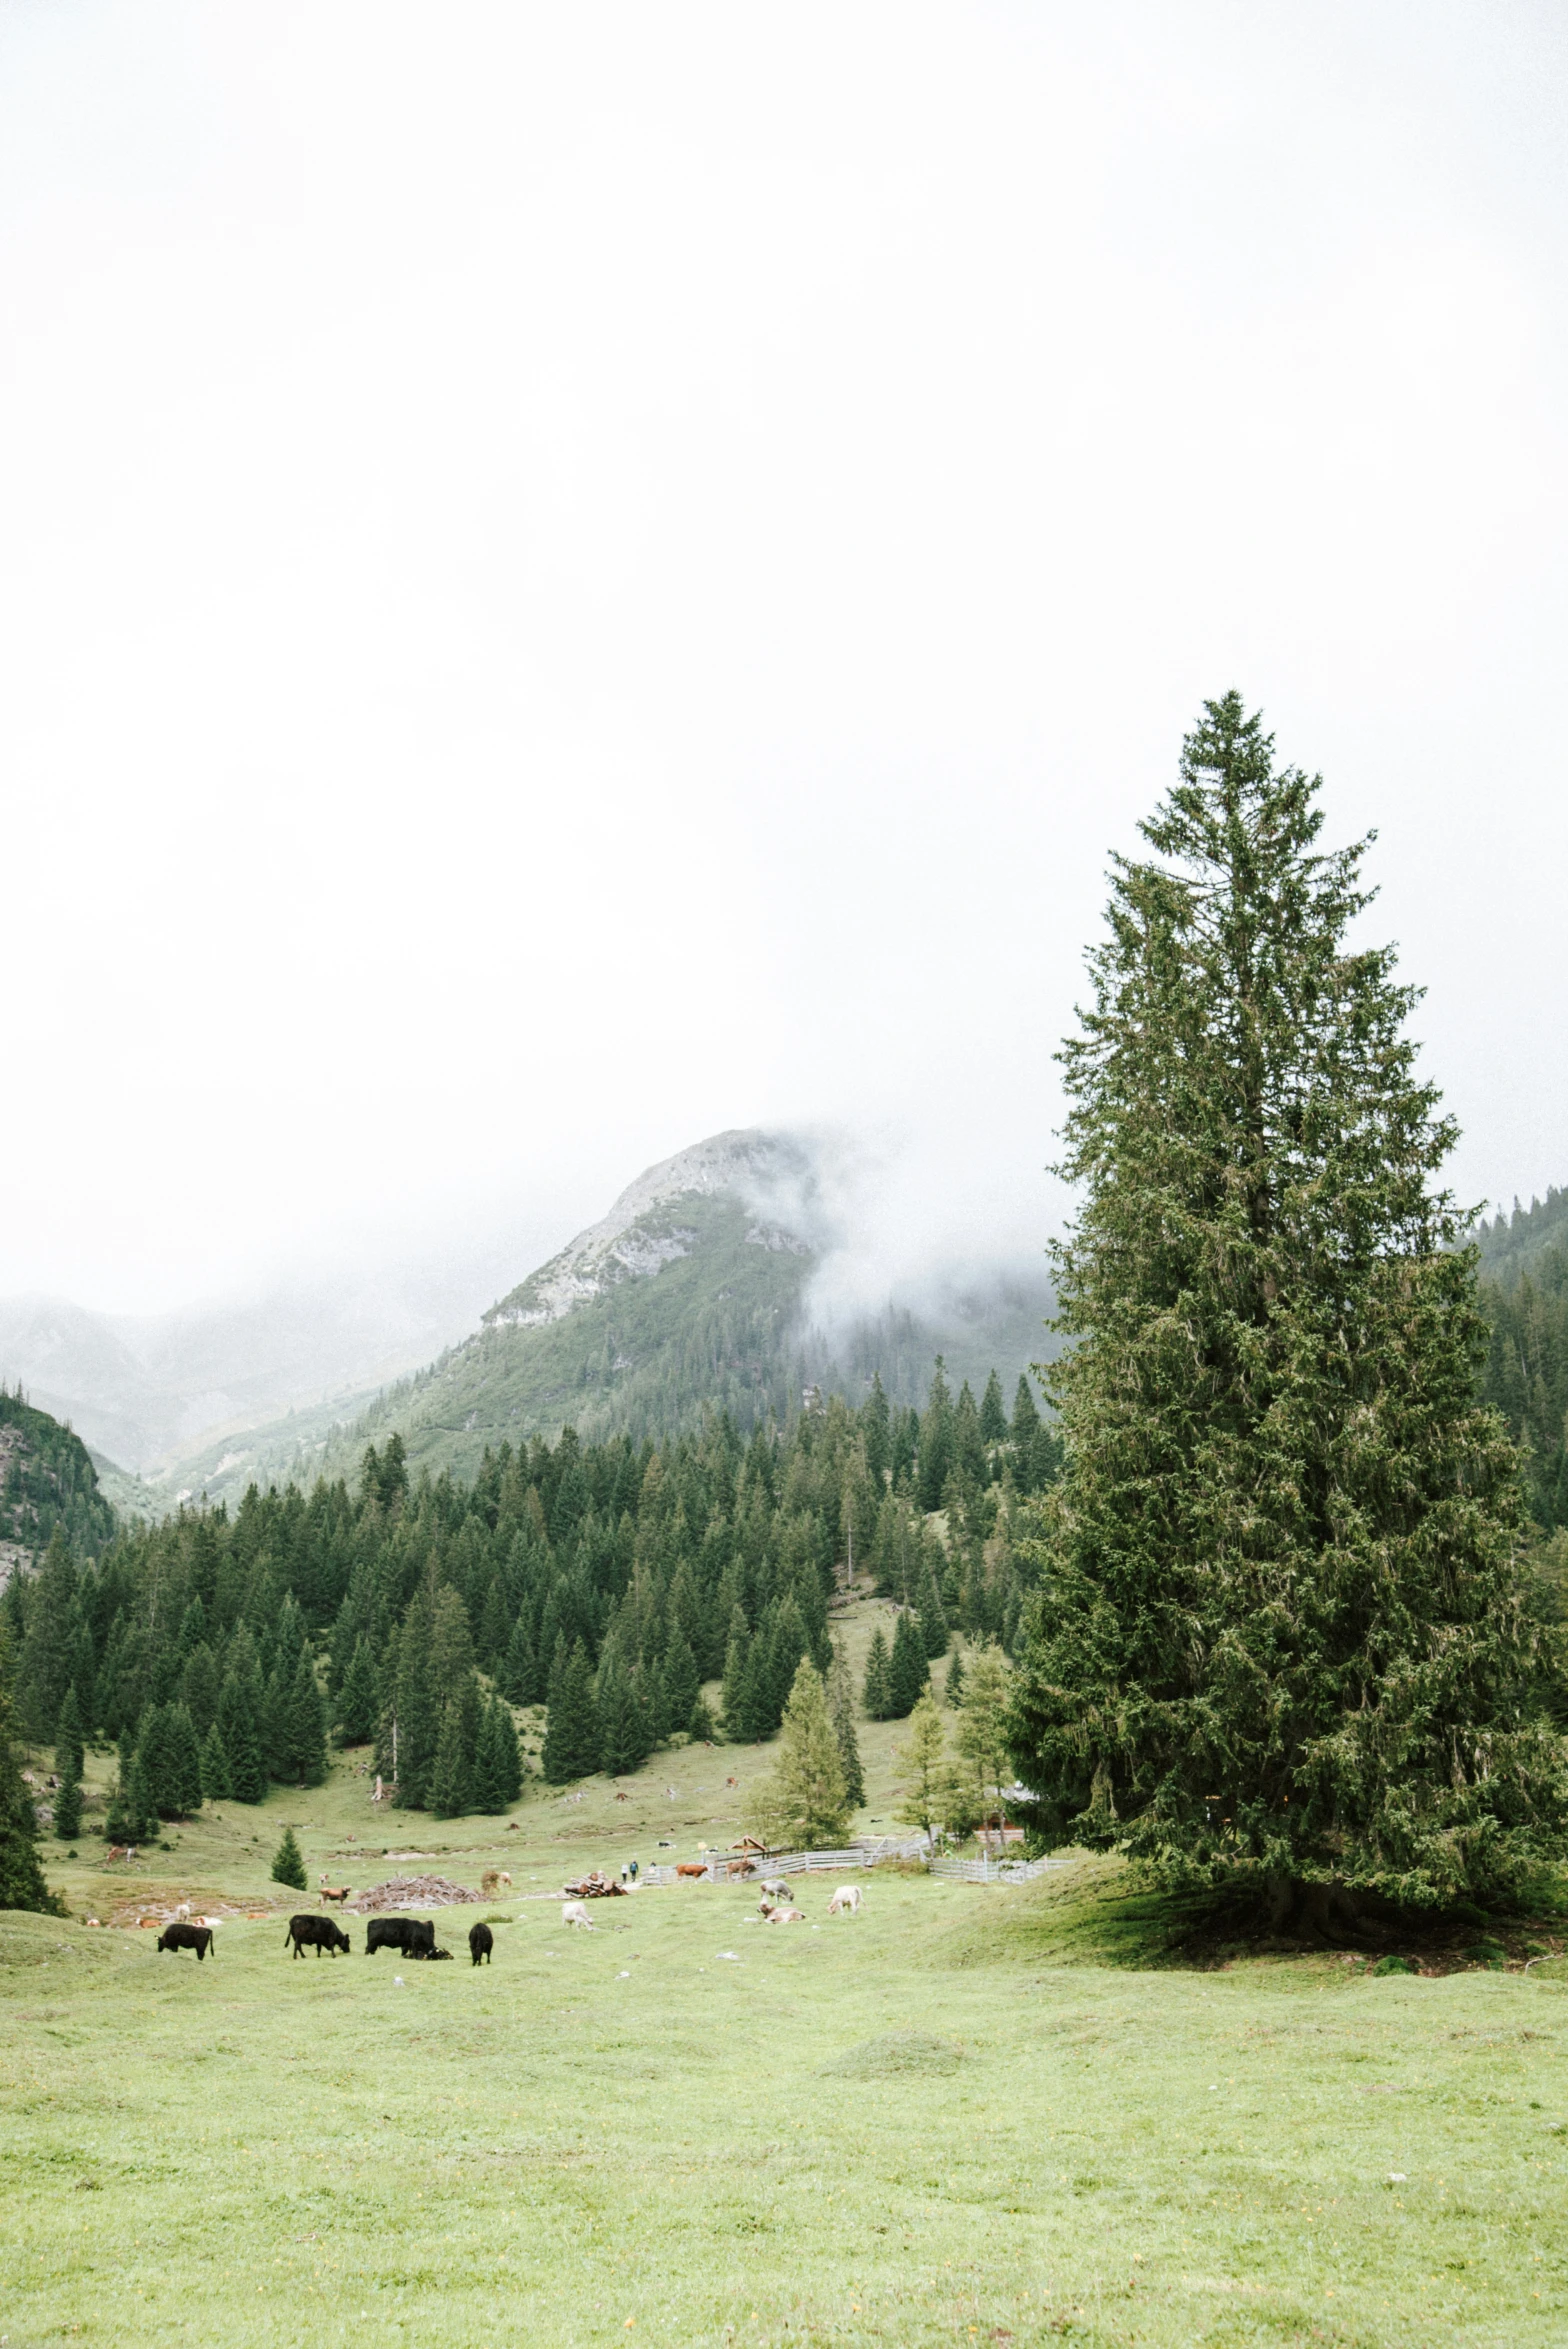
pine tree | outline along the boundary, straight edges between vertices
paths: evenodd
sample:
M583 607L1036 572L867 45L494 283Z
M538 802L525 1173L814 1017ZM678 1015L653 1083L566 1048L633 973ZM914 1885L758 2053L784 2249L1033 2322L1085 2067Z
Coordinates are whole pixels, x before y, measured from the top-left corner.
M901 1611L897 1616L888 1669L888 1717L900 1719L908 1716L929 1682L929 1665L914 1615Z
M847 1793L840 1752L820 1675L808 1657L799 1664L783 1716L778 1757L766 1785L759 1790L759 1804L773 1835L782 1836L802 1850L833 1846L847 1835L849 1822Z
M920 1827L929 1840L948 1803L950 1774L945 1751L945 1736L941 1718L930 1692L926 1690L912 1710L909 1739L895 1749L907 1776L895 1815L902 1823Z
M0 1619L0 1909L58 1913L59 1900L49 1892L36 1849L36 1817L29 1791L22 1781L20 1760L15 1740L10 1626Z
M844 1777L847 1803L851 1813L863 1807L866 1800L864 1778L855 1725L853 1690L847 1663L841 1648L835 1646L828 1684L829 1705Z
M979 1795L987 1806L998 1795L1009 1758L1009 1734L1013 1671L998 1646L988 1643L973 1653L955 1738L959 1752L971 1766Z
M201 1747L200 1764L201 1778L205 1799L209 1802L231 1799L233 1794L233 1778L226 1747L220 1725L215 1719Z
M469 1770L464 1745L461 1703L453 1696L445 1705L428 1794L429 1807L440 1818L462 1815L468 1808Z
M599 1744L596 1766L611 1776L637 1770L651 1749L647 1729L629 1676L616 1659L601 1674L598 1698Z
M188 1654L180 1682L180 1696L191 1716L199 1738L204 1738L216 1718L221 1685L211 1647L202 1639Z
M362 1633L356 1640L350 1662L339 1691L337 1709L340 1734L344 1746L361 1745L374 1737L378 1711L377 1677L370 1641Z
M1035 1490L1033 1479L1037 1442L1043 1430L1043 1423L1026 1373L1020 1373L1015 1395L1010 1434L1015 1479L1020 1493L1028 1494Z
M1050 1372L1068 1451L1037 1542L1021 1546L1040 1581L1027 1616L1012 1751L1054 1838L1127 1850L1179 1880L1267 1885L1273 1919L1327 1923L1368 1894L1417 1903L1506 1892L1533 1863L1560 1856L1568 1817L1561 1744L1549 1727L1519 1574L1518 1461L1499 1421L1473 1398L1486 1343L1461 1216L1431 1181L1455 1140L1403 1030L1417 992L1394 982L1392 949L1352 946L1362 848L1319 854L1318 781L1274 767L1271 741L1234 694L1212 704L1184 746L1180 784L1143 831L1154 859L1116 864L1108 940L1089 958L1094 1001L1063 1054L1071 1106L1064 1174L1081 1189L1080 1220L1058 1256L1059 1327L1077 1342Z
M954 1453L954 1408L946 1382L943 1358L938 1355L929 1393L927 1409L919 1425L919 1498L921 1508L929 1512L940 1508L943 1490Z
M79 1767L63 1776L55 1798L53 1824L57 1839L67 1843L74 1842L80 1832L83 1808L83 1787Z
M537 1663L526 1619L520 1615L513 1626L498 1675L498 1682L503 1694L515 1705L525 1705L538 1701Z
M233 1798L251 1805L263 1801L267 1787L255 1717L249 1690L238 1674L232 1671L226 1675L220 1693L217 1725L226 1753Z
M84 1741L77 1695L74 1685L68 1687L58 1713L55 1735L55 1769L63 1781L73 1777L80 1787L85 1763Z
M980 1406L979 1425L982 1440L989 1447L1006 1441L1009 1432L1000 1382L994 1367L989 1375Z
M660 1725L662 1734L669 1735L686 1730L700 1691L700 1680L695 1657L684 1635L678 1629L670 1640L661 1677Z
M584 1644L579 1640L571 1649L548 1710L541 1764L546 1782L559 1785L592 1773L598 1767L600 1738L592 1671Z
M950 1634L930 1563L927 1559L923 1563L917 1603L919 1634L924 1655L928 1661L937 1659L946 1654Z
M428 1592L420 1591L410 1607L399 1642L393 1709L396 1724L397 1780L400 1801L410 1808L424 1808L442 1722L430 1649L433 1611Z
M964 1700L965 1680L962 1650L955 1650L945 1678L944 1695L946 1702L955 1709L961 1706Z
M286 1829L272 1862L271 1871L272 1880L300 1892L307 1890L307 1881L304 1863L292 1826Z
M137 1843L157 1841L161 1829L153 1787L139 1746L131 1761L125 1804L129 1838Z
M139 1725L132 1770L133 1786L139 1779L140 1789L135 1805L146 1832L155 1818L171 1819L179 1814L179 1788L168 1707L153 1705L147 1708Z
M165 1707L166 1788L171 1817L190 1818L202 1807L204 1789L200 1765L200 1747L189 1711L182 1701Z
M738 1724L743 1701L743 1685L750 1644L749 1635L744 1614L738 1605L732 1609L728 1631L721 1690L721 1708L724 1736L734 1742L744 1742Z
M502 1793L499 1742L499 1703L493 1697L487 1701L482 1717L471 1772L470 1796L472 1810L484 1815L493 1815L504 1809L509 1798Z
M892 1702L889 1675L890 1667L887 1641L879 1623L874 1630L869 1648L863 1686L862 1702L867 1716L872 1722L892 1718Z
M499 1809L506 1809L518 1800L523 1785L523 1762L514 1719L510 1707L498 1699L495 1706L495 1789L499 1794Z

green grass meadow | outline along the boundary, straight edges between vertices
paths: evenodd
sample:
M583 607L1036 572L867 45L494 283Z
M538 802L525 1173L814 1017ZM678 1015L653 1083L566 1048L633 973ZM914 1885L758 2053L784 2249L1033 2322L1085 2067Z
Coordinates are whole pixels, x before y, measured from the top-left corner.
M680 1857L735 1835L757 1748L662 1752L639 1777L560 1798L532 1782L514 1822L375 1813L352 1757L318 1790L208 1812L133 1866L105 1864L101 1840L44 1850L72 1917L0 1916L0 2336L6 2349L47 2341L317 2343L369 2337L435 2344L794 2342L1208 2344L1560 2344L1568 2337L1568 1962L1377 1979L1337 1954L1181 1961L1168 1908L1089 1858L1019 1888L969 1886L887 1868L867 1874L860 1918L828 1921L829 1876L798 1885L806 1926L763 1927L746 1888L674 1885L595 1905L595 1932L563 1930L556 1887L586 1865ZM476 1883L487 1865L513 1876L500 1900L435 1912L451 1965L363 1957L364 1918L349 1916L352 1958L292 1960L283 1920L316 1901L269 1883L270 1856L293 1823L309 1870L363 1887L404 1869ZM158 1955L138 1912L179 1898L270 1912L220 1924L215 1960ZM870 1820L890 1821L896 1729L865 1733ZM470 1969L466 1929L494 1917L494 1965Z

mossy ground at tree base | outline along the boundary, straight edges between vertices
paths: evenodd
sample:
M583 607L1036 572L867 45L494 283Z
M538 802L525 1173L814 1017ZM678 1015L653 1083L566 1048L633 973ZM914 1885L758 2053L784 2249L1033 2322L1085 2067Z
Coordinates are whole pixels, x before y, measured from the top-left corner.
M1112 1856L1076 1854L1070 1866L1037 1879L997 1923L987 1922L973 1946L983 1963L1006 1951L1021 1960L1146 1970L1173 1969L1211 1971L1233 1966L1321 1960L1346 1968L1370 1968L1388 1954L1401 1955L1418 1975L1440 1976L1484 1966L1533 1970L1568 1951L1568 1914L1562 1904L1544 1901L1522 1914L1485 1913L1471 1906L1457 1912L1397 1912L1368 1923L1353 1939L1330 1940L1270 1932L1262 1896L1163 1889L1140 1869ZM969 1962L970 1944L961 1935L951 1954L955 1962Z
M828 1921L829 1876L797 1886L806 1927L760 1926L754 1888L673 1886L594 1906L595 1933L563 1931L555 1887L586 1864L692 1856L700 1842L728 1840L766 1748L682 1747L620 1783L530 1792L506 1821L373 1812L355 1760L337 1760L327 1786L201 1817L130 1871L84 1839L74 1866L44 1845L77 1918L189 1897L264 1913L221 1923L212 1959L155 1955L155 1933L0 1917L0 2327L11 2341L291 2343L361 2338L467 2343L938 2343L1074 2341L1117 2349L1327 2342L1367 2349L1548 2349L1568 2328L1568 1982L1477 1966L1449 1979L1371 1978L1329 1953L1180 1954L1181 1916L1093 1857L1016 1888L963 1885L886 1867L868 1874L860 1918ZM513 1877L498 1901L435 1913L458 1964L431 1968L363 1954L364 1919L349 1915L352 1958L290 1960L283 1918L314 1904L267 1877L284 1824L293 1824L309 1874L363 1886L400 1871ZM874 1808L887 1805L895 1724L867 1738ZM471 1970L463 1939L476 1916L496 1917L494 1966Z

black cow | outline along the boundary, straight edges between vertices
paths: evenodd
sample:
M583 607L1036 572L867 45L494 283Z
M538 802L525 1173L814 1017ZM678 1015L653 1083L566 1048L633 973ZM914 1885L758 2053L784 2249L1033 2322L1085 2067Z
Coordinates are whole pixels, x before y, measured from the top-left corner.
M158 1952L171 1951L175 1952L187 1948L194 1949L200 1963L210 1948L215 1957L215 1936L210 1928L182 1922L168 1924L159 1936L156 1947Z
M493 1937L489 1926L482 1922L477 1922L470 1928L468 1939L472 1962L476 1967L483 1961L490 1961L493 1948Z
M374 1917L368 1923L365 1953L367 1957L383 1947L395 1948L409 1959L427 1957L434 1953L434 1929L432 1921L395 1917Z
M334 1957L340 1952L351 1954L351 1943L348 1935L329 1917L312 1913L301 1913L291 1917L286 1936L286 1946L292 1941L294 1958L302 1957L305 1946L315 1946L318 1958L323 1950Z
M411 1956L429 1961L451 1960L453 1953L445 1947L432 1947L428 1949L415 1949Z

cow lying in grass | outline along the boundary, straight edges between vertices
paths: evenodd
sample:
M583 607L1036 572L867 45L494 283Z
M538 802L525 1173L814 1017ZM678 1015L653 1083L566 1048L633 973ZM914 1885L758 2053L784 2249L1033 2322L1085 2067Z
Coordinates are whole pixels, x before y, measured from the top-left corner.
M434 1927L431 1921L396 1917L372 1917L368 1923L365 1955L370 1956L382 1948L394 1948L409 1959L434 1955Z
M759 1902L759 1908L764 1922L768 1924L786 1924L790 1922L805 1921L804 1912L787 1904L774 1902L765 1895Z
M292 1941L294 1958L301 1957L306 1946L314 1946L318 1959L324 1950L333 1957L340 1953L351 1954L351 1942L346 1932L331 1918L313 1913L299 1913L290 1919L286 1937L286 1946Z
M215 1957L215 1937L210 1928L182 1922L168 1924L159 1936L156 1946L158 1952L194 1949L200 1963L210 1947Z

